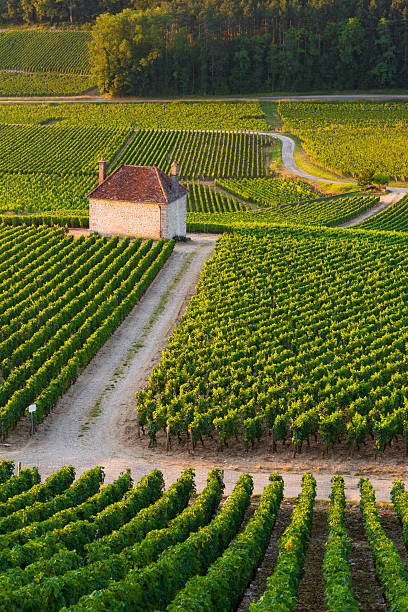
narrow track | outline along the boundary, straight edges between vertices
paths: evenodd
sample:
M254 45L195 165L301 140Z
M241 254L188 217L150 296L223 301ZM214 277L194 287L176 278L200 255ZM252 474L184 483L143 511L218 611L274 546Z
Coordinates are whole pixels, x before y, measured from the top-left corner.
M360 510L358 506L352 505L347 505L345 516L345 523L348 534L352 542L352 548L349 562L351 571L353 596L359 603L360 612L382 612L387 610L386 604L379 585L376 579L373 559L368 540L365 534Z
M304 564L304 573L299 585L298 592L298 602L294 609L294 612L321 612L325 611L324 600L323 562L325 551L325 545L327 538L327 526L328 504L327 502L316 501L314 507L312 530L310 541Z

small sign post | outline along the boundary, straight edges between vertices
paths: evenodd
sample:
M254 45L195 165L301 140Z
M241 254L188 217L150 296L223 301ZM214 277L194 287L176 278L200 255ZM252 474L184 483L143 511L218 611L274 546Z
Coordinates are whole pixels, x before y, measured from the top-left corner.
M31 436L35 435L34 434L34 415L37 407L36 404L31 404L28 409L31 417Z

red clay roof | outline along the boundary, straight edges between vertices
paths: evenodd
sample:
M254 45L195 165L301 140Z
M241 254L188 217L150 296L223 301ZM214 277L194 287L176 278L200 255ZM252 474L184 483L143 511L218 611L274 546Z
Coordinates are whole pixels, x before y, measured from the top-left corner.
M179 183L179 188L178 195L173 194L171 188L171 178L156 166L141 166L121 165L96 188L87 197L93 199L136 202L143 203L167 204L188 193L187 189Z

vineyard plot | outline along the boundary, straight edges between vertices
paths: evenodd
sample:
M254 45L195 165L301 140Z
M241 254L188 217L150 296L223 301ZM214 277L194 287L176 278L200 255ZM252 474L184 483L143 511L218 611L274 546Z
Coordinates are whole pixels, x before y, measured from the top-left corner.
M189 190L188 205L188 212L217 213L230 213L242 211L249 209L248 205L232 197L223 194L219 191L207 185L201 184L195 181L187 182L186 186Z
M91 40L90 32L49 31L27 30L25 31L18 31L0 32L0 69L5 69L78 74L90 74L88 45Z
M31 403L37 403L36 419L40 420L46 415L136 303L172 252L174 242L157 242L125 239L120 242L116 236L110 239L92 237L73 241L72 236L66 237L62 230L30 227L11 228L1 225L0 230L0 309L1 329L0 354L1 379L0 386L0 429L4 435L12 428Z
M321 195L315 189L305 182L295 179L271 179L261 178L259 179L241 179L217 180L216 184L234 194L247 200L255 202L263 207L268 207L318 198Z
M215 256L206 267L197 290L180 325L174 333L159 365L154 369L147 386L138 396L138 411L151 445L165 443L165 435L206 442L210 433L220 448L238 438L247 449L269 434L273 448L290 440L295 452L300 452L313 435L324 449L340 442L355 450L365 441L382 451L396 439L406 441L407 397L405 341L408 337L406 293L408 289L408 241L402 236L389 239L355 231L307 231L276 228L273 234L226 234L218 241Z
M28 212L41 211L54 211L60 214L64 211L82 212L88 216L88 202L85 195L97 186L97 177L90 175L72 175L66 174L62 176L37 172L33 174L0 174L0 211Z
M76 128L53 125L40 127L27 125L19 126L2 124L0 128L0 170L4 173L47 173L62 176L69 174L96 174L98 161L103 153L109 163L129 133L120 129L102 129L95 127L86 127Z
M358 227L362 229L369 229L391 231L408 231L408 196L405 196L393 204L385 210L360 224Z
M408 145L407 127L408 123L408 104L404 102L349 102L345 103L307 102L280 102L278 108L284 124L284 130L293 133L301 139L303 147L310 156L312 161L323 167L336 171L348 176L356 176L367 170L384 173L398 180L406 180L408 176L408 166L406 153Z
M50 73L36 72L33 73L5 71L0 69L0 96L8 97L33 96L50 96L73 95L83 93L95 86L95 80L92 76L76 75L66 75Z
M247 132L200 131L146 130L140 130L125 149L119 158L118 163L137 165L157 165L165 172L169 172L172 161L177 160L180 166L180 173L182 177L198 178L231 177L251 177L264 176L266 172L264 165L264 147L272 145L269 137Z
M278 206L241 213L189 213L187 219L192 230L199 229L208 224L214 224L224 228L234 227L239 228L263 228L278 224L304 226L311 226L315 225L328 226L338 225L373 207L378 201L378 195L363 195L348 196L333 198L322 198L308 202ZM283 190L282 200L293 198L293 192L290 186L288 195L284 196L285 190L281 187L277 187ZM224 185L224 181L217 181L217 184ZM243 190L241 198L248 192ZM256 196L252 194L252 199L256 200ZM261 202L261 198L255 201ZM239 194L238 190L233 192Z
M345 505L343 477L333 478L331 500L315 502L316 482L312 474L303 474L301 493L296 500L283 500L284 482L278 473L272 473L259 499L252 499L253 481L249 474L240 474L230 495L221 502L224 485L221 469L213 469L208 473L206 487L196 496L193 468L187 467L165 491L163 474L155 468L135 484L128 469L110 484L103 486L104 472L99 465L87 470L76 480L74 466L67 466L0 505L0 609L9 612L121 610L181 612L205 610L209 612L267 612L278 609L287 612L299 609L310 609L310 595L305 593L303 581L318 579L321 583L313 598L313 610L371 610L366 603L373 600L379 610L384 610L383 597L398 610L404 610L406 579L401 557L380 526L385 515L396 517L392 505L377 509L369 480L361 483L361 507L364 523L360 520L358 528L349 532L344 525L355 509ZM374 546L364 570L365 584L359 583L360 569L348 557L353 543L361 547L365 532ZM268 575L259 582L259 574L265 572L264 551L271 546L278 550ZM376 575L384 590L373 599L365 587L375 585ZM316 545L320 549L318 562L312 569L308 560ZM276 519L281 520L283 504L286 528L282 534L275 526ZM13 478L9 470L0 489L6 490ZM316 525L327 521L327 530L319 534ZM393 581L385 579L399 566ZM400 539L402 531L397 523L395 537Z
M120 103L116 104L86 103L77 102L72 104L33 103L29 105L25 104L0 104L0 123L31 124L40 124L52 120L57 120L67 125L97 126L111 129L115 127L141 129L205 130L253 130L266 131L268 127L259 104L255 103L210 102L206 103L188 103L175 101L164 103Z

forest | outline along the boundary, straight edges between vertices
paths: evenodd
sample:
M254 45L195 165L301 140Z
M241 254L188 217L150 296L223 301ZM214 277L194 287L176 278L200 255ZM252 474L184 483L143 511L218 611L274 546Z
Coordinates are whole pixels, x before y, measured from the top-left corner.
M404 87L408 77L408 0L268 0L264 2L235 0L205 0L199 3L188 0L42 0L0 0L0 13L3 24L55 26L65 25L93 27L91 58L101 91L117 95L180 95L312 91L399 88Z

